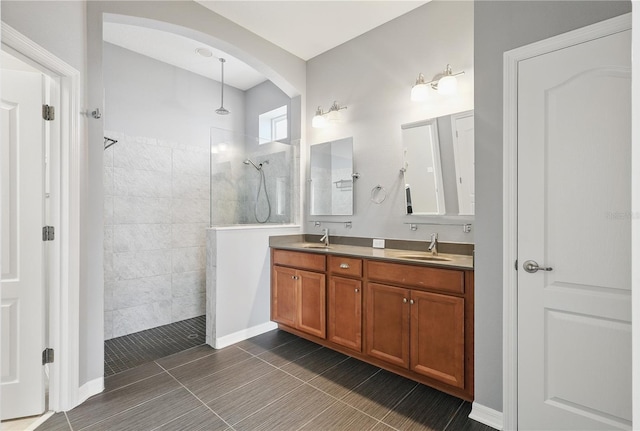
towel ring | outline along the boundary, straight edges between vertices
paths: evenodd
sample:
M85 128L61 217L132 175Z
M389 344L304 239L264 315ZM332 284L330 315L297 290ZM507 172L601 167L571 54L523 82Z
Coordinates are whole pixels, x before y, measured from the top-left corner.
M378 184L374 187L373 187L371 191L371 194L370 201L376 204L381 204L386 199L387 195L385 188Z

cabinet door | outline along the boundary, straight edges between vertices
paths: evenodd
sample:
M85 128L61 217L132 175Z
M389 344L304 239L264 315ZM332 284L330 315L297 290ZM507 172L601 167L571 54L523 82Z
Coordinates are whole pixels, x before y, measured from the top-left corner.
M326 279L325 274L298 270L296 273L299 279L298 308L298 329L321 338L326 338Z
M395 365L407 368L409 367L409 303L410 291L406 289L373 283L368 283L366 293L366 353L370 356L380 359Z
M361 288L362 282L358 280L332 276L329 280L328 301L328 339L333 342L357 351L361 353L362 347L362 295Z
M464 355L465 351L464 338L464 298L418 291L413 290L411 296L411 369L416 372L422 374L458 388L464 388Z
M273 266L272 276L271 315L272 320L292 327L296 327L297 309L297 286L296 271L292 269L278 266Z

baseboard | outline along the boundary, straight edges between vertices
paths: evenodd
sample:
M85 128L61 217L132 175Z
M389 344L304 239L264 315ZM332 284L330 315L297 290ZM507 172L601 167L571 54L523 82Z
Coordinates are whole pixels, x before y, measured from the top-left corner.
M472 403L472 410L469 416L469 418L484 424L493 428L497 430L503 430L503 413L485 406L481 405L476 402Z
M213 347L216 349L221 349L228 346L255 336L259 335L277 328L277 324L274 322L269 322L249 328L224 336L223 337L215 338Z
M104 389L104 377L101 377L90 381L81 386L78 391L78 396L77 405L79 405L85 401L92 396L101 393Z
M37 430L37 428L45 422L52 416L56 413L52 411L48 411L41 416L27 427L24 431L33 431Z

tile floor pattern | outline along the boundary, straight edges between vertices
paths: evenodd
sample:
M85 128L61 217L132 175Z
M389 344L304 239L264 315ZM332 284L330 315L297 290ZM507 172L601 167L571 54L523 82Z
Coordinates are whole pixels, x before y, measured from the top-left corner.
M110 376L146 363L205 343L205 330L206 316L200 316L194 318L181 321L105 341L105 362L104 366L105 376Z
M56 414L37 429L50 431L105 430L212 431L216 430L337 431L433 430L442 431L493 431L488 427L467 418L471 408L469 403L279 330L275 330L220 350L203 345L169 356L105 378L105 390L69 412Z

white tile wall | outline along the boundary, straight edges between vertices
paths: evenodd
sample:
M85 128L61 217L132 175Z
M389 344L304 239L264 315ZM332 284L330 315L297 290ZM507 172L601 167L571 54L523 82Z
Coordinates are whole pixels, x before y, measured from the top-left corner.
M105 279L105 339L116 337L205 314L205 290L206 229L209 225L209 152L206 148L148 137L129 136L113 131L105 131L105 135L117 139L118 143L105 151L103 179L104 183L105 251L104 263Z

